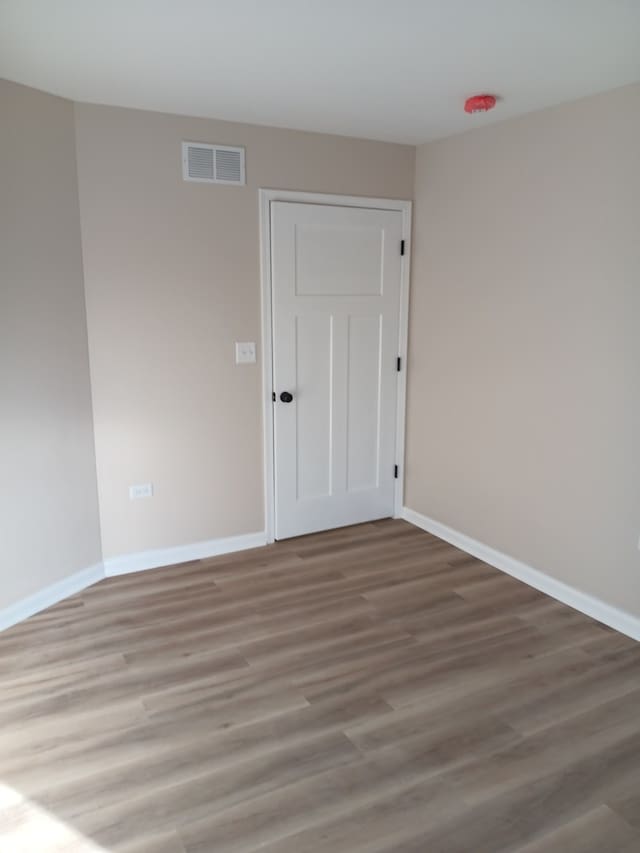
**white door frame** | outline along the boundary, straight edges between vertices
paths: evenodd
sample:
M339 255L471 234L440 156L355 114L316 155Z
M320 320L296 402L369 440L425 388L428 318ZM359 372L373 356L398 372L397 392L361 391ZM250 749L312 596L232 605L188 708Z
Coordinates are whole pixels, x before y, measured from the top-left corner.
M273 393L272 277L270 218L270 203L276 201L368 208L402 212L402 237L406 250L401 260L401 280L399 330L399 356L402 360L398 381L396 428L396 456L399 472L395 482L394 505L394 516L400 517L403 505L406 396L406 381L410 270L410 248L412 205L410 201L267 189L259 189L260 227L261 326L262 336L261 352L262 366L264 499L265 511L265 528L267 544L274 542L274 515L275 509Z

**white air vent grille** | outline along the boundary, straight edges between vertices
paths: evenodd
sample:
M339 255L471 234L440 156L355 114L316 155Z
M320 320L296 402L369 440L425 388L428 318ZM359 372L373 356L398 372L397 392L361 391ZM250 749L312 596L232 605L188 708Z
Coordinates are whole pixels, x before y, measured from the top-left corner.
M222 146L202 143L182 142L183 176L185 180L202 182L241 185L245 185L245 148L238 147Z

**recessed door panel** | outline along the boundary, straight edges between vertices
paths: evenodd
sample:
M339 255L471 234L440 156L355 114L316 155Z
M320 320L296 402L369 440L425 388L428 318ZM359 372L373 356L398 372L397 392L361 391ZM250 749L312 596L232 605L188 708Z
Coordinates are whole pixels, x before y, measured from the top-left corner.
M376 227L325 226L305 224L297 224L296 229L295 251L296 255L296 291L298 295L324 295L381 294L383 280L381 266L384 232Z
M348 320L348 346L347 445L347 490L352 491L377 488L379 484L381 383L381 349L382 315L369 316L350 316Z
M296 417L296 447L297 497L298 501L331 495L331 385L332 317L325 314L309 314L296 317L296 370L297 374L294 412Z

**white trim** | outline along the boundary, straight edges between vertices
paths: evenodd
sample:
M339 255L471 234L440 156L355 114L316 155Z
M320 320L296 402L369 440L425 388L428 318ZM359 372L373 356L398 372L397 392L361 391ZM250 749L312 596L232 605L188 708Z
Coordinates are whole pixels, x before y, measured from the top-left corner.
M405 507L402 511L402 517L409 522L487 563L535 588L557 600L640 642L640 618L613 606L554 578L514 558L437 521Z
M401 259L401 282L399 328L399 355L401 359L401 370L398 376L396 432L396 459L400 470L395 484L394 507L394 517L399 517L403 509L405 473L406 397L408 367L408 341L411 243L412 221L412 202L406 202L402 208L403 224L402 231L404 243L404 254Z
M271 280L271 254L270 203L273 197L268 191L259 189L261 309L261 341L262 387L263 443L263 493L266 539L269 544L274 542L275 521L274 506L275 483L274 478L274 433L272 395L273 391L273 354Z
M187 562L263 546L267 544L266 534L262 532L248 534L211 540L163 549L157 549L110 558L73 574L7 607L0 611L0 631L10 627L107 577L113 576Z
M79 592L104 578L103 563L97 563L73 574L42 589L35 593L5 608L0 611L0 630L4 630L45 609Z
M105 576L109 577L157 568L206 558L263 546L268 543L264 532L254 533L215 539L184 545L138 552L105 559L104 564Z
M399 469L399 476L395 483L394 516L400 517L403 510L406 389L411 238L412 201L267 189L259 189L260 238L261 320L262 327L261 344L263 395L263 470L266 542L274 542L274 444L272 395L273 391L272 364L273 343L272 338L271 265L270 208L271 201L286 201L300 203L334 205L398 211L402 212L402 238L405 242L405 252L401 260L401 274L399 355L402 360L402 369L398 378L396 433L396 458Z

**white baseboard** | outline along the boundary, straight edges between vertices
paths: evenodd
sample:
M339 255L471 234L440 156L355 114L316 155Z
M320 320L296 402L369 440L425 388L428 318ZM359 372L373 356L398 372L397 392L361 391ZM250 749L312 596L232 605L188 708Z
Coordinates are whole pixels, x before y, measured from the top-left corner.
M4 630L45 609L79 592L105 577L102 563L97 563L52 584L0 611L0 630Z
M405 520L533 587L563 603L640 642L640 618L579 590L456 530L403 506L402 516Z
M224 554L259 547L267 544L266 532L248 534L210 540L187 545L147 551L111 558L75 573L5 608L0 610L0 631L6 629L78 592L108 576L120 575Z
M220 555L263 546L267 544L266 532L260 532L210 540L179 546L133 553L105 559L104 561L105 577L113 576L146 570Z

